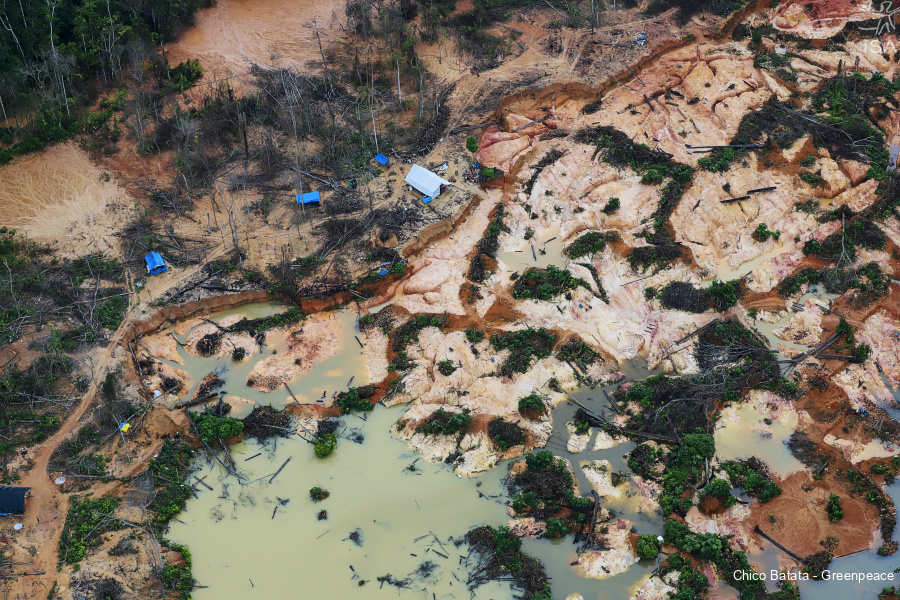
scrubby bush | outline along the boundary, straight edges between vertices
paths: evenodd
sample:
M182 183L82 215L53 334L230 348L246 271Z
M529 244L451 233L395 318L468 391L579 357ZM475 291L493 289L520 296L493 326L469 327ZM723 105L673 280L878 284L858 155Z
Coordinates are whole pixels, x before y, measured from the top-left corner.
M541 396L537 394L531 394L518 400L518 410L520 414L543 414L545 411L545 407Z
M477 139L473 136L467 136L465 143L466 149L470 152L475 153L479 148L479 144Z
M320 501L325 499L330 496L330 492L320 487L312 487L309 491L310 498L314 501Z
M458 369L457 365L450 360L442 360L437 365L438 371L445 376L449 376Z
M830 521L835 522L840 520L843 518L844 512L842 509L839 496L832 493L829 497L828 503L826 508Z
M607 214L612 214L620 208L620 201L617 197L612 197L603 208L602 211Z
M320 458L326 457L334 451L337 445L337 435L334 433L329 433L319 436L315 444L314 448L316 455Z
M657 557L660 550L660 544L654 535L644 535L639 538L636 545L637 553L642 559L654 559Z
M569 529L564 519L549 517L547 520L546 537L558 538L567 535Z

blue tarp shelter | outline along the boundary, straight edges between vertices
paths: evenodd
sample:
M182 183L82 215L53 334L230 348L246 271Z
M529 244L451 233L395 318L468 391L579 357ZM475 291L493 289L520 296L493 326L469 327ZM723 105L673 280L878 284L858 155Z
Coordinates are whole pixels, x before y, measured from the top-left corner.
M297 204L300 204L308 206L320 206L320 193L317 191L312 192L301 194L297 194L296 197Z
M429 203L434 199L430 196L426 196L424 197L423 198L423 204L425 204Z
M387 269L383 268L378 271L378 275L382 276L387 275L389 271Z
M167 271L167 268L161 255L157 252L150 252L145 258L147 269L149 275L155 275L163 273Z
M25 497L30 488L26 487L0 486L0 514L8 515L9 514L24 514L25 510Z
M378 163L384 166L387 166L389 162L389 159L379 152L377 155L376 153L375 159Z

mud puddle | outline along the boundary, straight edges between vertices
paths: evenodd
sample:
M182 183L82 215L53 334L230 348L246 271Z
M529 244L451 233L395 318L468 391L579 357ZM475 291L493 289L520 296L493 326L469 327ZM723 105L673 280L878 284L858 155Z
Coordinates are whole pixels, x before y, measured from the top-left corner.
M754 455L764 462L774 473L784 478L795 472L805 469L805 465L792 455L787 445L789 439L794 430L778 421L764 422L766 416L752 405L746 404L736 410L739 421L720 423L715 432L716 454L721 461L730 460L747 459Z
M265 447L251 441L231 447L237 464L250 481L274 473L285 460L292 459L271 485L268 479L242 487L216 464L202 466L198 476L206 475L214 491L203 489L174 523L169 536L192 549L194 577L209 588L193 591L195 600L302 597L383 598L398 593L377 580L389 574L415 596L428 595L465 597L469 567L478 567L474 557L467 563L468 546L454 544L450 538L458 538L472 527L486 523L498 525L506 520L505 494L499 482L506 469L494 469L477 480L459 479L444 465L428 464L388 433L391 425L403 414L404 408L379 408L363 418L343 417L347 426L360 430L365 440L359 444L343 438L334 453L323 460L316 457L309 445L298 439L270 441ZM476 598L513 599L507 585L494 584L477 589ZM310 498L309 490L316 486L327 489L331 496L317 503ZM319 521L318 512L325 509L328 518ZM246 460L261 451L261 457Z
M536 237L524 242L521 248L512 251L500 252L497 259L505 265L507 271L523 273L527 269L531 267L545 268L552 265L562 268L568 260L563 253L564 243L559 234L559 226L558 225L544 232L541 238Z
M280 408L295 400L284 387L268 392L255 389L247 385L248 378L260 362L278 353L284 353L288 347L289 329L279 330L274 340L262 346L260 351L243 362L235 362L229 357L204 357L191 354L182 346L197 328L205 326L205 321L180 335L170 332L180 343L177 350L183 364L156 357L160 361L190 373L194 385L179 400L193 398L201 380L206 374L214 372L225 382L219 390L224 392L226 400L242 399L249 402L234 401L233 405L239 407L233 416L240 418L249 413L254 403ZM357 387L369 383L369 375L363 350L353 338L358 334L355 312L345 310L313 315L309 319L336 320L341 331L340 344L336 353L315 366L312 370L300 375L287 383L297 400L302 404L322 403L330 405L335 394L345 390L351 385ZM210 321L217 322L234 315L240 315L252 319L269 316L284 311L284 305L273 303L260 303L222 311L211 316Z

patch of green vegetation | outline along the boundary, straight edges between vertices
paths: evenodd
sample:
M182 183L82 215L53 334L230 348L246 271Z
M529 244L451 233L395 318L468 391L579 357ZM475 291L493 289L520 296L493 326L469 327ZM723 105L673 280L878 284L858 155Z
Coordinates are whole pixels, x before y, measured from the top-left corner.
M487 267L497 255L499 248L499 237L501 233L509 233L509 229L505 224L506 207L502 203L497 207L496 212L478 246L478 251L471 264L469 275L469 279L474 282L480 283L487 279L488 272Z
M149 508L154 515L153 522L155 527L162 529L174 515L184 509L186 501L191 495L191 489L186 480L193 451L186 443L180 440L173 440L169 439L164 442L155 459L151 461L148 467L151 476L155 494Z
M309 489L309 495L312 500L316 502L321 501L326 499L330 496L330 492L323 488L317 486Z
M753 575L753 569L747 560L745 552L733 550L728 536L709 533L692 533L685 524L672 520L667 520L664 525L663 537L667 544L672 544L682 552L699 559L705 559L714 564L726 583L738 590L742 598L761 598L766 596L765 582ZM678 581L679 593L675 596L687 599L702 597L709 584L705 577L691 567L680 556L673 562L674 555L668 559L668 570L681 568L681 576ZM685 587L690 591L685 594Z
M606 246L607 242L613 242L618 240L618 235L614 232L607 233L591 231L581 236L563 251L570 259L575 259L602 251Z
M602 209L602 212L606 214L611 214L617 211L620 207L620 202L619 198L612 197Z
M844 517L844 512L842 509L839 496L833 494L830 494L826 509L830 521L835 522L840 520Z
M480 330L471 328L465 329L465 334L468 341L474 344L478 343L484 339L484 332Z
M816 159L815 155L809 154L804 158L799 161L798 162L801 167L807 168L812 167Z
M752 235L754 239L760 242L764 242L771 238L778 240L780 237L780 231L770 231L766 223L759 223Z
M765 465L755 457L744 461L730 461L723 463L723 467L728 476L731 483L734 487L743 487L749 496L757 499L761 502L767 502L782 493L782 489L769 478Z
M726 171L735 158L735 152L733 148L725 148L721 149L717 148L712 150L711 157L703 157L698 160L698 166L705 170L713 172L721 172Z
M813 173L805 172L800 174L800 179L809 184L813 186L823 186L826 182L820 175Z
M440 361L437 365L438 370L441 374L445 376L449 376L457 370L458 366L450 359Z
M800 203L795 203L795 209L801 212L809 214L814 214L819 211L820 202L814 198L807 201Z
M558 538L566 536L569 532L569 528L565 520L552 517L547 518L546 537L553 538Z
M463 434L470 428L473 418L465 408L462 412L453 412L447 411L443 408L439 408L417 426L417 430L428 435L446 435Z
M466 148L469 152L473 153L477 152L479 148L479 144L477 139L473 136L467 136L465 143Z
M538 415L543 414L547 411L542 398L539 394L531 394L519 399L518 403L518 412L523 415Z
M335 449L337 445L337 435L334 433L327 433L317 437L314 447L314 451L319 458L324 458L330 455Z
M89 548L99 545L102 533L123 527L121 522L112 516L121 501L117 498L109 497L98 499L82 498L78 496L71 496L69 509L59 544L59 551L60 563L74 564L84 559Z
M513 288L513 297L517 299L533 298L548 301L557 296L580 286L590 289L589 284L582 279L573 276L569 271L561 269L553 265L549 265L546 269L537 267L531 267L517 280Z
M737 500L730 494L731 486L728 482L720 478L713 478L706 486L700 494L701 499L710 496L723 500L726 508L730 508Z
M636 548L638 556L643 559L652 560L658 556L660 549L660 544L654 535L643 535L638 540L636 544Z
M354 411L371 411L374 405L368 400L372 395L371 390L352 387L347 392L340 395L337 400L338 406L342 414L348 414Z
M163 546L179 553L182 560L182 564L178 566L166 563L160 573L160 578L166 589L176 592L178 600L190 600L192 591L195 583L192 573L192 561L189 549L185 546L173 543L168 540L161 538L159 543Z
M672 281L659 291L659 296L662 306L668 309L679 310L688 312L701 313L707 310L709 302L705 290L696 288L690 283L682 281Z
M196 427L202 441L208 444L216 443L220 440L225 440L241 434L244 426L243 422L237 419L229 417L221 417L216 415L211 412L202 412L189 415Z
M519 331L495 334L490 340L492 347L498 351L508 349L510 353L501 366L499 371L502 376L509 377L516 373L524 373L529 369L534 359L540 359L549 357L556 339L554 335L542 328L538 329L528 328Z
M724 282L718 280L714 280L706 291L707 296L715 309L718 311L723 311L736 305L743 293L740 280L735 280Z
M388 366L389 370L404 371L412 368L413 363L406 353L408 346L417 343L420 332L428 327L441 328L445 321L445 317L418 314L392 332L392 350L395 354L393 362Z
M284 312L269 316L251 320L244 318L227 329L231 332L248 332L251 336L255 336L272 328L285 327L296 323L306 318L305 313L298 307L292 306Z

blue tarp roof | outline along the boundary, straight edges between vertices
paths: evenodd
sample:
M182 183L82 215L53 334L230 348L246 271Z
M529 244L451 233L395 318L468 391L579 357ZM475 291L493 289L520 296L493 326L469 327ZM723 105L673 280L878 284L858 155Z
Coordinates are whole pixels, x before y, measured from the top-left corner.
M297 204L320 204L320 195L318 191L301 194L296 195Z
M382 165L387 165L389 161L383 154L379 153L375 155L375 160Z
M387 269L383 268L378 271L378 275L383 276L387 274L388 274L389 271Z
M145 256L145 260L147 265L148 273L152 275L162 273L167 271L167 268L161 255L157 252L152 252Z
M429 196L424 196L423 199L423 204L425 204L430 203L433 199L433 197Z

